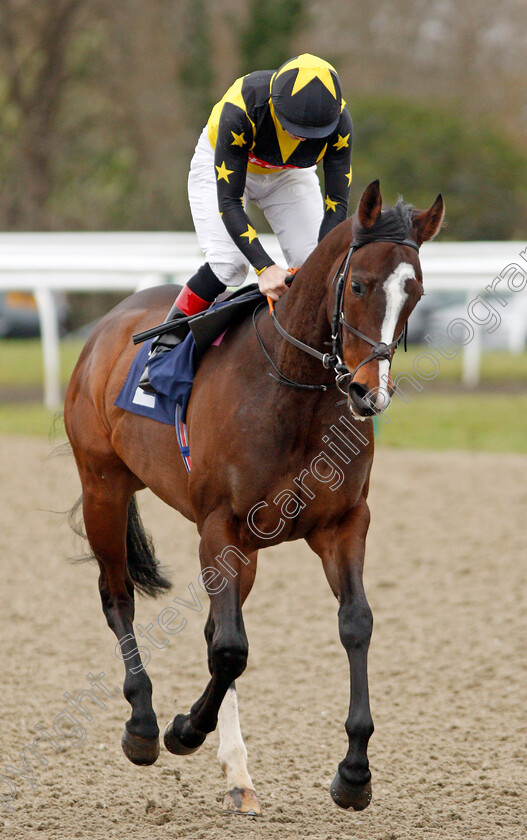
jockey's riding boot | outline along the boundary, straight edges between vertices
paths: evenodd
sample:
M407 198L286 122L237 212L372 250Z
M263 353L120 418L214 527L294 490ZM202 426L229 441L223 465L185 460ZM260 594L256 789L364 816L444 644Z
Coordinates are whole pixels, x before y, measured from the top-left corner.
M198 314L205 311L220 293L224 291L226 287L216 276L208 263L205 263L187 283L180 292L166 317L165 322ZM179 345L188 334L190 329L187 320L180 324L175 324L171 331L156 337L152 343L149 358L166 352ZM156 392L149 379L148 363L139 381L139 385L146 393L155 394Z
M171 330L156 337L152 343L150 355L156 355L167 351L178 345L188 335L189 329L188 322L183 320L183 323L174 325ZM187 317L186 313L178 306L176 300L169 311L163 323Z

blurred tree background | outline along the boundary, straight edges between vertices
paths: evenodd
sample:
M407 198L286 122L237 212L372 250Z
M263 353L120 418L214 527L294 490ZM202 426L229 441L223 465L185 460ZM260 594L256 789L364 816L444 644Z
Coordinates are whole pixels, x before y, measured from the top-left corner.
M417 205L428 206L439 190L445 194L448 210L446 236L454 239L523 238L527 235L527 98L523 63L527 39L527 8L521 0L504 0L497 6L485 0L378 0L374 3L343 0L111 0L0 0L0 225L3 230L191 229L185 182L193 149L210 109L236 77L252 69L276 67L292 55L308 51L322 55L338 68L355 126L352 197L353 207L365 183L379 176L386 201L392 202L400 192Z

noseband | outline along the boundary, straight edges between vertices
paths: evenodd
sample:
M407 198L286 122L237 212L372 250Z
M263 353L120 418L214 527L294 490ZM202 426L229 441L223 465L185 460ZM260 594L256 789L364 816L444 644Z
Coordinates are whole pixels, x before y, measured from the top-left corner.
M343 305L346 281L349 274L352 255L365 244L352 241L346 256L336 273L331 285L336 285L335 305L332 322L332 354L321 352L292 336L281 326L276 317L273 301L268 297L270 313L274 326L284 339L301 350L318 359L326 369L331 369L335 375L335 383L338 389L347 396L348 392L344 389L343 382L348 379L351 381L362 366L373 360L391 360L392 353L403 339L406 351L407 323L397 338L389 344L375 341L348 323L344 318ZM365 342L372 346L373 351L350 372L342 358L342 336L341 325ZM269 374L274 380L293 387L309 390L327 390L327 385L314 385L295 382L284 375L277 367L269 355L258 332L255 317L259 308L253 312L253 322L258 340L265 355L278 375ZM419 246L412 239L378 238L370 242L389 242L410 247L419 253Z

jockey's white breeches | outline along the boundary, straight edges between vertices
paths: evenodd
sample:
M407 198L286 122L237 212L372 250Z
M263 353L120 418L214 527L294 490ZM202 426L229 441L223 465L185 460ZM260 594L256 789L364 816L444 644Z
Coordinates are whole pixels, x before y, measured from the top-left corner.
M286 169L263 174L247 173L243 203L252 202L262 210L272 230L277 237L284 257L284 268L300 266L316 246L323 215L323 201L315 166L304 169ZM194 223L199 242L209 264L219 280L229 286L240 286L246 279L250 264L231 238L219 214L214 161L214 152L204 128L197 145L191 164L188 182L189 200Z

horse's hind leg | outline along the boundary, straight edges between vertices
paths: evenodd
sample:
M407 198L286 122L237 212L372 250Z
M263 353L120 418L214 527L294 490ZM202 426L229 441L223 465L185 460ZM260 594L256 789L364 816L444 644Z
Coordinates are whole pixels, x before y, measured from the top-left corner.
M134 764L147 765L154 763L159 753L159 731L151 700L152 684L142 664L133 629L134 607L134 587L128 570L126 551L129 507L138 481L120 461L109 467L107 458L101 470L79 468L83 490L83 511L86 535L100 568L99 587L103 610L109 626L118 638L125 667L124 695L132 707L131 718L126 722L122 743L123 752Z

